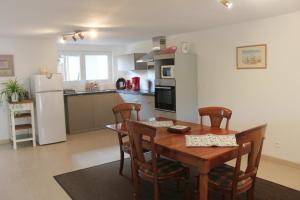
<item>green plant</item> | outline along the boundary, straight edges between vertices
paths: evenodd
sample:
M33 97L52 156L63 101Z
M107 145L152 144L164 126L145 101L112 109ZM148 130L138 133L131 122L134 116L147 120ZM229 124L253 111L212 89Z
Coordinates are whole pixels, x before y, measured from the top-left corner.
M13 94L17 94L20 99L24 99L26 96L28 92L27 91L17 80L18 79L13 80L10 80L4 83L3 82L4 88L1 92L1 99L3 99L5 97L7 101L11 101L11 98Z

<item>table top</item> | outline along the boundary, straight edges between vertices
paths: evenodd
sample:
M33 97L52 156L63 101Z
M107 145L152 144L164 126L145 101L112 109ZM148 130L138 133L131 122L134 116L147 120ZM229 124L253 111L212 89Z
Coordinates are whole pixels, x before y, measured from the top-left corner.
M155 143L160 147L177 152L179 152L191 156L199 158L203 160L212 160L219 157L223 155L231 154L227 156L234 157L233 154L236 153L237 147L186 147L185 142L185 135L200 135L212 133L213 134L234 134L239 133L236 131L223 129L221 128L213 128L208 126L204 126L199 124L187 122L176 120L172 120L176 126L177 125L181 125L190 126L191 130L183 134L171 133L165 128L158 128L157 134L155 138ZM117 132L124 134L129 134L125 123L120 123L116 124L107 125L106 127ZM154 120L161 121L171 120L163 117L158 117Z

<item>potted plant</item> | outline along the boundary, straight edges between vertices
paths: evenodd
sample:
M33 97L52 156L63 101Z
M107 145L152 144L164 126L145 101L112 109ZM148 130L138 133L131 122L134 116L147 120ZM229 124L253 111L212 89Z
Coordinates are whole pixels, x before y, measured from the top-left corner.
M15 79L16 80L10 80L4 83L3 82L4 88L1 92L1 98L2 100L4 96L8 102L17 102L20 100L24 99L27 95L28 93L26 89Z

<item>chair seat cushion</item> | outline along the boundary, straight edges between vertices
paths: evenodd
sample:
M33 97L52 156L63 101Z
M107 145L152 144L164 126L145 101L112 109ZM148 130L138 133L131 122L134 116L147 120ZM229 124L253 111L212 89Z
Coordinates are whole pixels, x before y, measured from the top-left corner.
M226 190L231 190L232 188L232 184L234 176L234 172L235 168L231 166L224 164L224 165L214 168L213 168L209 174L209 184L211 184L216 187ZM249 177L247 179L240 181L239 181L237 185L238 189L248 186L252 184L252 179L253 178ZM243 175L245 173L241 171L241 175Z
M128 142L123 142L122 149L124 152L128 153L132 152L131 151L130 143Z
M186 168L179 163L168 159L162 158L161 157L157 159L158 177L161 178L172 175L180 174L184 172L185 172ZM142 169L144 170L140 170L140 172L149 176L154 176L154 174L153 170L148 170ZM150 160L146 162L150 164L152 163L152 160Z

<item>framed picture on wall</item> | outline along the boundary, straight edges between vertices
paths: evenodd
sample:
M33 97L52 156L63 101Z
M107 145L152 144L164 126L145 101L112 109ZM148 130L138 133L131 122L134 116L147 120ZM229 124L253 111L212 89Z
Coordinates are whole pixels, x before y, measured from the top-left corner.
M14 60L13 55L0 55L0 77L3 77L14 76Z
M267 45L265 44L261 44L257 45L241 46L236 48L236 53L237 69L265 69L267 66Z

